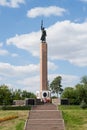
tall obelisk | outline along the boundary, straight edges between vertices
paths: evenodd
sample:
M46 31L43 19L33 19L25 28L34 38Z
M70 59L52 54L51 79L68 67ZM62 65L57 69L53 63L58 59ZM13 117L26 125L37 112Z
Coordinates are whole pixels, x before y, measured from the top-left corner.
M48 90L48 76L47 63L47 44L45 41L43 44L43 41L40 45L40 92Z

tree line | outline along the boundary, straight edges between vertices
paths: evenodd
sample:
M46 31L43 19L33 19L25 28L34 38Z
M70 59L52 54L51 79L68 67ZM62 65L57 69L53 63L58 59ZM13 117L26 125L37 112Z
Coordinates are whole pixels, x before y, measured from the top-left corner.
M66 87L64 90L62 84L61 85L62 77L60 76L56 76L58 77L55 77L51 83L49 85L49 90L51 90L51 92L55 94L56 92L58 98L58 95L61 95L61 98L66 98L68 99L70 104L78 105L81 104L82 100L83 101L87 104L87 76L83 76L81 79L80 83L79 83L73 87ZM13 104L13 100L24 100L26 98L36 98L36 95L34 93L28 92L25 90L15 89L17 90L9 89L10 88L6 85L1 85L0 88L0 105L11 105Z
M36 95L34 93L28 92L25 90L23 90L23 91L19 89L14 90L12 89L8 89L10 88L6 85L1 85L0 88L0 105L12 105L13 104L13 100L24 100L26 98L36 98Z
M69 104L73 105L77 105L81 104L82 100L83 101L87 104L87 76L83 76L81 79L80 83L76 84L74 87L70 87L70 86L65 88L63 91L61 83L62 77L60 76L58 76L55 78L54 79L50 84L50 88L52 92L57 94L57 97L59 93L61 96L61 98L67 98L69 100Z

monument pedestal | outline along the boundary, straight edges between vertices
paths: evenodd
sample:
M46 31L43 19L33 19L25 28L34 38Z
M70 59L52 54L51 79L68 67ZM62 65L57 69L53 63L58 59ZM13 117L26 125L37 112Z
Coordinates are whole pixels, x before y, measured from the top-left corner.
M43 99L41 100L45 99L43 98L50 99L51 95L51 92L48 90L45 90L41 91L37 91L36 93L37 99Z

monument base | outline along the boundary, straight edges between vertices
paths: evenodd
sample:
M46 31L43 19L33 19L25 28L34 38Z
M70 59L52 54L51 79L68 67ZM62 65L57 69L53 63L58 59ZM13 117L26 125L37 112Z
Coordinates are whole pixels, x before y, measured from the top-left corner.
M45 102L43 103L47 102L51 102L51 92L48 90L44 90L40 92L38 90L36 93L37 99L42 99L40 100Z
M40 95L40 91L36 91L36 95L37 99L41 99Z

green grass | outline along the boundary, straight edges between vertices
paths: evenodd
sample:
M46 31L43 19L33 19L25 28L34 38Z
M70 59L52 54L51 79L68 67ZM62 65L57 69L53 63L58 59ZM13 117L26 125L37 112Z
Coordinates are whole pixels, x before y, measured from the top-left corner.
M65 126L66 130L87 130L87 109L84 110L82 109L78 106L61 106L57 107L61 110L62 110L63 118L64 118Z
M24 126L24 123L26 122L22 121L20 122L16 125L16 130L23 130Z
M23 111L24 110L19 111L21 110L16 111L18 110L12 111L2 111L1 109L0 114L0 118L4 118L12 115L18 115L18 118L10 120L5 121L0 123L0 130L24 130L24 128L25 122L28 116L28 112L30 112L25 110Z
M82 109L78 106L58 106L58 110L59 108L62 112L65 124L65 126L66 130L87 130L87 109L84 110ZM8 111L4 111L0 110L0 118L8 117L9 116L14 115L18 115L18 118L10 120L5 121L0 123L0 130L24 130L24 125L28 115L28 111L24 110L19 111L21 110L16 111L18 110L10 111L12 110Z

